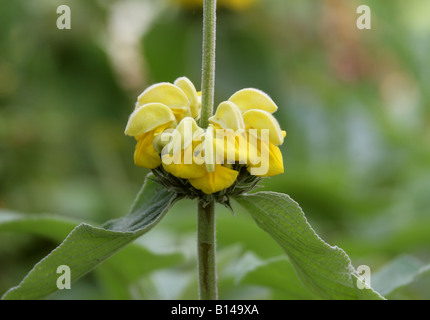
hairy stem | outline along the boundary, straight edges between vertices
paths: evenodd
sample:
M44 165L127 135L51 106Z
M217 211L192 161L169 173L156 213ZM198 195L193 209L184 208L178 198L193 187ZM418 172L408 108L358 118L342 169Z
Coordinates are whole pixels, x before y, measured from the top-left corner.
M204 202L199 200L198 209L198 267L199 293L199 298L202 300L216 300L217 298L216 260L216 253L215 210L214 211L215 206L214 201L211 202L204 207Z
M202 60L202 101L200 123L201 128L207 128L208 124L209 124L208 119L213 114L215 77L215 59L216 37L216 0L204 0L203 15L203 37Z

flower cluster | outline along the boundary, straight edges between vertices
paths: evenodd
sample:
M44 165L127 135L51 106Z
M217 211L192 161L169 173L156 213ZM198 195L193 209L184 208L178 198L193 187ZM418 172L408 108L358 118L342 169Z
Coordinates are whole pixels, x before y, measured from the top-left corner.
M201 96L189 79L182 77L172 83L159 83L147 88L138 98L135 110L130 116L125 132L128 136L134 136L137 141L134 157L135 164L144 168L160 170L188 183L195 189L207 194L213 194L229 188L240 180L247 181L247 176L260 177L274 176L284 171L282 155L278 146L284 142L285 134L272 114L277 110L277 106L268 95L259 90L251 88L240 90L218 106L214 115L210 119L208 128L200 128L197 122L200 116ZM244 172L247 174L244 180L243 173L238 180L239 175Z

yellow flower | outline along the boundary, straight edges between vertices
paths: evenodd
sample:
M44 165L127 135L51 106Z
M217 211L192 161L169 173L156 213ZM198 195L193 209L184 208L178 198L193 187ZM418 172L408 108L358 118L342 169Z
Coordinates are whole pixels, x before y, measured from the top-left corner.
M260 0L219 0L217 1L221 4L220 5L232 10L236 10L239 11L247 9L252 7Z
M207 194L212 194L230 187L236 180L238 172L227 167L222 164L223 159L217 159L215 152L215 140L212 126L205 130L201 129L192 118L184 118L177 127L174 134L168 137L169 141L163 149L161 157L164 170L179 178L187 179L193 187Z
M224 162L224 156L221 159L217 158L216 149L216 139L214 133L214 127L210 124L205 133L203 137L202 135L203 140L201 144L195 148L194 154L202 159L206 170L204 175L197 178L189 179L192 186L197 189L202 191L207 194L212 194L230 187L236 180L238 175L238 171L229 168Z
M146 168L159 170L169 177L173 176L176 190L190 186L206 194L214 194L233 186L238 180L245 181L250 174L257 177L276 176L284 171L282 154L278 146L283 143L286 133L280 129L279 124L271 113L277 112L277 106L269 96L260 90L249 88L238 91L227 101L220 103L214 115L209 118L209 128L200 128L196 121L200 116L201 95L186 77L176 79L174 83L160 83L149 87L139 96L135 109L129 118L125 131L127 135L134 136L137 141L134 157L135 164ZM224 193L220 193L219 197L223 197Z
M162 164L165 171L170 173L179 178L186 179L191 179L202 178L207 172L204 164L198 164L194 162L186 163L186 154L188 150L192 151L193 145L184 150L181 150L176 153L169 159L166 159L170 156L167 154L162 155Z
M170 124L166 124L160 126L155 129L137 136L135 137L137 141L134 156L134 161L136 165L142 167L150 169L154 169L161 165L161 161L160 156L154 148L153 143L154 137L155 137L166 128Z
M248 171L253 175L261 177L267 177L276 175L284 173L283 159L282 154L278 146L277 146L272 143L257 138L255 144L253 144L253 150L257 150L256 151L253 158L248 165ZM250 137L249 140L253 140Z
M268 95L258 89L248 88L239 91L232 95L229 100L220 104L215 113L209 120L215 127L223 129L230 129L237 130L233 140L228 133L218 139L217 144L224 153L224 157L229 161L246 161L250 173L256 176L264 177L276 175L284 172L283 161L282 154L278 146L284 142L286 132L280 129L279 124L272 114L277 111L278 107Z
M168 128L172 128L176 127L177 123L186 117L192 117L198 119L200 115L200 107L201 103L197 92L191 81L185 77L180 77L173 84L169 83L159 83L151 86L139 95L134 112L130 116L124 133L130 136L134 136L137 141L134 157L135 164L144 168L153 169L161 165L161 159L158 153L154 148L153 144L154 138Z
M206 169L203 162L196 163L194 156L194 151L196 147L200 142L199 139L204 134L204 130L199 127L193 118L187 117L181 121L172 134L167 133L166 143L162 146L161 155L163 168L168 172L179 178L186 179L200 178L206 174Z
M197 189L202 191L207 194L212 194L230 187L236 180L238 175L238 171L233 170L226 167L220 164L216 164L213 172L208 172L202 177L189 180L192 186Z

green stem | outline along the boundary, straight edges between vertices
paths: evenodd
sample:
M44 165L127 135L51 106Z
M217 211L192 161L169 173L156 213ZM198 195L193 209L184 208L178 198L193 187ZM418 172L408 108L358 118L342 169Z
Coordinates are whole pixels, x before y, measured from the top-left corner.
M198 268L199 290L199 298L203 300L217 300L216 259L215 213L215 204L213 200L209 202L199 201L198 206L198 220L197 224L198 244ZM208 118L212 117L214 100L215 72L215 57L216 35L216 0L204 0L203 9L203 28L202 73L202 101L200 123L201 128L207 128L209 124Z
M204 0L203 9L203 33L202 68L202 83L201 87L202 91L202 101L200 123L201 128L207 128L209 123L208 120L212 115L213 111L215 78L215 59L216 37L216 0Z
M198 207L198 260L199 298L202 300L216 300L217 298L216 260L216 255L215 216L215 206L214 201L212 201L204 207L204 202L199 200Z

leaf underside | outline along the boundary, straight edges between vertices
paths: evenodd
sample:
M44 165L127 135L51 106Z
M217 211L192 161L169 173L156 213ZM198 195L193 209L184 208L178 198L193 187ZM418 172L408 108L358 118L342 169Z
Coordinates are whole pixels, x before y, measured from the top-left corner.
M322 240L315 232L309 224L300 206L287 195L273 192L258 192L253 194L239 196L234 199L249 212L260 228L267 232L270 236L274 238L287 254L298 275L307 287L320 297L327 299L339 299L343 300L352 299L384 299L381 295L371 288L359 289L357 283L359 277L346 253L336 246L331 246Z
M66 265L70 267L72 282L86 274L104 261L148 231L157 224L178 199L176 193L169 191L150 179L147 179L136 199L129 214L125 217L107 222L101 227L95 227L86 223L81 223L72 230L63 242L48 255L36 264L18 286L12 288L3 295L2 299L23 299L27 300L43 298L58 290L57 285L57 280L60 275L56 272L59 265Z

